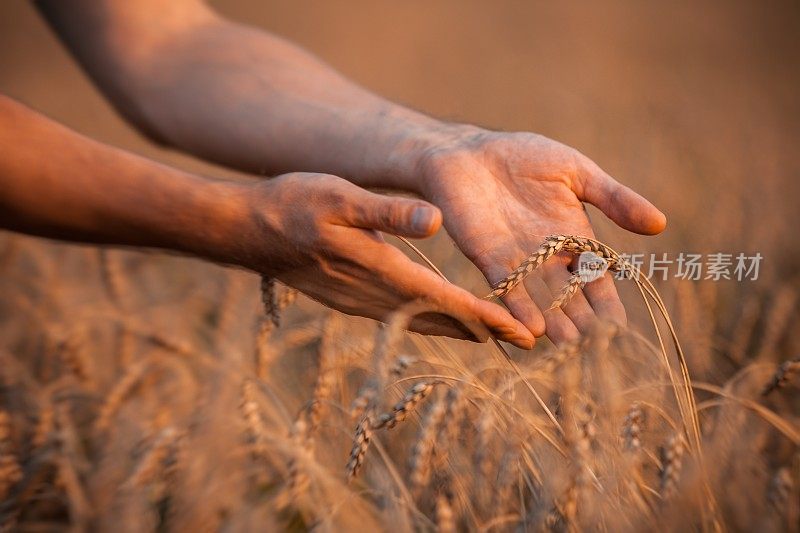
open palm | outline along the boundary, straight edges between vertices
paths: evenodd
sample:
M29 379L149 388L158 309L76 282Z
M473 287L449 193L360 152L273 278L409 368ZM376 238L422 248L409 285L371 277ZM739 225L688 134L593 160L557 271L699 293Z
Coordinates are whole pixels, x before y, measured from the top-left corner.
M657 234L665 228L666 218L652 204L630 189L618 183L589 159L571 148L542 136L528 133L499 133L481 131L441 146L429 154L424 165L424 197L442 209L445 227L463 252L483 273L492 285L504 277L539 246L545 236L553 234L571 234L593 237L593 231L583 206L584 201L595 205L621 227L642 234ZM625 313L609 274L585 287L563 310L556 308L543 312L569 276L570 256L559 256L543 265L540 276L531 276L526 283L513 289L502 299L510 311L537 336L545 334L557 343L573 339L597 317L620 322L625 321Z

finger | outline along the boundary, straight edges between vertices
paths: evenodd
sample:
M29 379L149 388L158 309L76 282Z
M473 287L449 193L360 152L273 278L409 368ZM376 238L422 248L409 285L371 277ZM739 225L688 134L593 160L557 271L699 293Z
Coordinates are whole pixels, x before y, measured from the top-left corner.
M515 288L502 298L502 301L515 317L536 337L540 337L544 335L546 330L546 326L544 316L524 287L524 283Z
M606 320L622 325L626 324L626 315L624 307L620 299L611 273L607 271L604 275L585 284L580 292L580 296L586 300L593 310L597 317ZM580 256L573 256L570 266L570 270L574 272L580 268ZM588 234L594 238L593 232ZM579 296L577 293L575 297Z
M478 298L469 292L446 281L427 268L413 262L395 248L387 245L382 247L381 254L372 254L372 260L366 263L391 289L408 299L420 299L431 303L436 311L452 317L465 325L483 324L496 337L524 349L531 349L535 343L535 339L525 326L499 305Z
M579 199L588 202L597 207L616 224L625 229L637 233L648 235L653 235L662 232L666 226L666 216L647 200L629 188L621 184L611 177L592 161L581 156L575 188L575 192Z
M424 238L433 235L440 227L442 223L442 214L438 208L422 200L376 194L366 190L353 186L353 191L348 191L351 202L350 207L341 214L344 222L351 226L382 231L391 234L414 238Z
M545 323L544 318L540 310L526 290L524 284L520 284L504 295L501 299L514 317L519 321L536 337L541 337L545 332ZM492 286L499 282L519 265L524 258L524 253L512 251L510 246L501 246L494 250L491 259L485 258L477 258L476 263Z
M527 292L523 283L521 283L501 298L501 300L515 318L524 325L527 330L535 337L542 337L545 333L545 321L541 311ZM499 280L503 277L496 273L492 273L490 279L495 280Z
M447 315L439 313L422 313L414 317L411 321L408 327L409 330L426 335L434 335L443 336L475 342L481 342L487 340L477 335L467 326Z
M596 315L586 299L579 290L572 297L568 303L561 308L562 314L571 321L579 333L585 333L589 331L592 325L596 320ZM567 257L559 257L555 260L543 266L543 279L548 286L552 294L556 297L568 282L572 274L567 268L567 264L570 262L571 258Z
M297 284L302 285L304 294L309 297L346 314L369 317L378 320L384 320L400 307L404 302L397 297L396 291L388 294L385 286L372 283L357 283L354 288L353 279L346 276L331 277L334 272L330 270L323 272L317 271L304 273L302 268L291 271L291 275L282 277L282 281L291 285ZM484 343L488 338L485 333L482 337L474 331L488 331L476 324L471 328L451 317L437 313L422 313L414 317L408 327L409 330L428 335L438 335ZM309 276L314 280L311 284L307 283Z
M589 283L584 286L583 291L584 296L599 318L613 322L620 325L625 325L627 321L625 309L619 297L617 290L610 273L606 273L603 277Z
M546 327L546 335L555 345L560 346L564 344L578 339L580 335L573 322L559 309L548 309L553 296L543 279L537 277L531 280L527 283L529 292L532 294L535 300L540 307L546 309L543 314Z
M477 323L483 324L497 338L513 344L522 349L532 349L535 343L535 338L525 325L515 318L506 310L497 304L480 299L468 292L437 277L427 269L420 267L419 277L434 277L428 281L433 285L438 282L439 288L429 293L428 300L436 303L439 311L457 319L467 326ZM473 325L472 330L477 330Z

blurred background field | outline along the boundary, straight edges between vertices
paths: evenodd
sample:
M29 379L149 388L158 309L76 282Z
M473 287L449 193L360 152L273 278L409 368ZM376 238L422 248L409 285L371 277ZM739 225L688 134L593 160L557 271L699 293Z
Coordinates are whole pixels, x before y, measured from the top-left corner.
M749 365L762 365L748 374L766 380L776 364L800 355L798 204L800 197L800 101L800 6L792 2L395 2L255 1L211 2L223 14L284 36L314 52L357 82L387 97L439 117L506 130L532 130L576 147L620 180L650 198L669 218L668 230L661 236L643 238L616 229L592 209L600 239L625 252L761 253L764 258L758 281L689 282L673 280L659 285L685 345L694 379L723 385ZM440 523L439 509L390 501L398 484L390 467L377 467L346 498L330 503L342 486L353 424L344 412L369 371L375 324L361 319L338 317L302 297L285 312L281 328L259 338L260 308L257 276L191 260L142 251L93 249L0 233L0 410L11 414L10 445L23 471L0 489L27 503L22 510L0 505L0 517L36 530L124 523L131 531L157 527L249 530L269 524L301 528L314 525L362 527L391 520L421 530ZM245 177L149 144L115 114L27 2L12 0L0 6L0 91L87 135L179 167L217 176ZM337 355L336 391L318 441L312 484L332 510L324 521L296 501L297 512L260 505L261 498L287 498L283 480L291 480L292 421L313 392L325 350ZM791 466L789 501L797 497L797 449L760 434L760 440L719 458L759 457L743 471L730 473L728 491L745 493L747 476L762 484L764 499L738 505L721 503L721 516L755 527L770 510L767 493L773 474ZM489 348L409 336L403 348L455 375L474 369ZM452 280L479 293L486 285L443 234L419 245ZM246 462L242 452L258 444L242 405L242 379L259 382L261 412L270 433L267 468ZM446 494L460 527L491 529L491 507L478 492L465 489ZM381 449L404 478L406 457L416 440L409 429ZM645 313L632 287L621 285L633 328L652 339ZM797 428L800 406L796 387L790 386L772 408ZM137 381L99 430L97 421L120 382L133 374ZM163 482L153 483L140 469L153 452L185 454L171 462L155 457ZM770 529L797 529L797 499L785 516L773 511ZM521 365L534 364L550 348L544 342L531 354L514 353ZM251 476L262 469L273 476L253 495ZM519 517L531 513L511 500L504 512ZM712 427L762 427L750 418ZM647 523L648 512L640 511L625 528ZM526 528L527 522L510 520L498 529ZM393 399L412 383L402 382L387 393ZM524 502L529 496L524 482L514 486ZM702 507L692 495L679 505ZM718 452L722 445L710 434L709 446ZM425 366L409 375L437 373ZM181 465L180 474L167 475L173 464ZM560 472L557 460L542 469ZM758 396L756 384L741 393ZM613 346L629 356L631 346ZM640 375L626 366L621 375ZM431 488L433 501L443 493Z

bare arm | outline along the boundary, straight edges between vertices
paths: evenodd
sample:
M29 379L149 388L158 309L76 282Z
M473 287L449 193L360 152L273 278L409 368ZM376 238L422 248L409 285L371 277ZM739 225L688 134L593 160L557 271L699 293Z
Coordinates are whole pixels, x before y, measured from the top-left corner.
M290 170L310 170L334 173L362 186L383 186L415 192L441 209L445 227L465 255L477 265L492 284L514 269L550 233L594 236L582 202L594 204L622 228L642 234L657 234L665 228L667 218L650 203L617 181L575 149L533 133L498 133L466 125L446 124L391 103L351 83L318 60L277 36L220 18L198 0L136 0L42 0L38 3L69 47L119 109L154 138L204 158L249 171L270 174ZM565 308L543 311L569 276L567 258L544 265L541 274L503 296L504 303L535 336L546 333L556 342L572 339L588 329L596 316L623 322L626 316L610 276L588 285Z
M0 158L0 224L6 228L30 234L80 242L105 243L165 248L226 262L243 262L242 253L229 245L228 235L234 231L235 220L242 218L242 205L236 198L238 192L236 184L201 178L99 143L75 133L0 94L0 144L3 148Z
M342 176L362 186L384 186L416 191L416 159L409 156L448 127L430 118L387 101L359 87L310 54L279 37L223 19L197 0L139 0L132 2L113 0L59 0L37 2L54 28L119 111L155 139L213 161L257 174L276 174L289 171L321 171Z
M373 194L334 176L318 174L289 174L267 181L241 183L204 178L171 168L83 137L0 94L0 227L35 235L84 242L157 247L243 267L281 279L319 301L347 313L382 319L405 302L422 299L438 311L411 324L416 331L460 337L470 336L464 324L483 332L483 325L499 337L529 348L533 340L529 333L499 306L479 300L460 288L444 283L428 270L408 260L400 251L383 241L376 230L420 238L433 234L442 223L439 210L422 201Z

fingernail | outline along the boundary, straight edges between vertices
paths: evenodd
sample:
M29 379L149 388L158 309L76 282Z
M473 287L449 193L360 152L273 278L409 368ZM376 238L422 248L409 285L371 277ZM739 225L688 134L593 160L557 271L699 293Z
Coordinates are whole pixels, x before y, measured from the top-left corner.
M493 328L496 334L508 337L514 335L516 332L516 328L509 326L498 326Z
M534 341L527 338L521 337L516 337L512 339L512 342L520 348L525 350L529 350L533 349L534 345Z
M412 228L415 232L425 234L429 232L432 222L432 210L426 207L417 207L413 210L411 224Z

